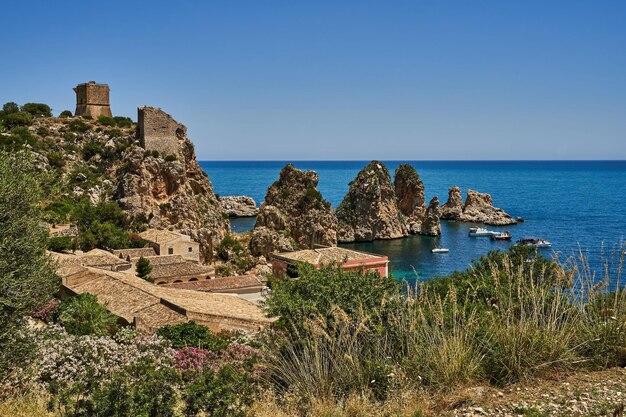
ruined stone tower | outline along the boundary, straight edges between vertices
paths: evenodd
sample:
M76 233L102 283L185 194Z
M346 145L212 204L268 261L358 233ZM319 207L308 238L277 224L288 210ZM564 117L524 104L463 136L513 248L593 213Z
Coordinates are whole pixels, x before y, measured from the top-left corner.
M150 151L158 151L161 156L173 155L178 156L181 152L181 144L186 134L186 127L179 123L168 114L159 108L146 106L138 107L138 137L143 148Z
M109 86L106 84L96 84L94 80L87 83L78 84L74 89L76 93L76 107L75 116L90 116L94 118L101 116L112 116L109 99Z

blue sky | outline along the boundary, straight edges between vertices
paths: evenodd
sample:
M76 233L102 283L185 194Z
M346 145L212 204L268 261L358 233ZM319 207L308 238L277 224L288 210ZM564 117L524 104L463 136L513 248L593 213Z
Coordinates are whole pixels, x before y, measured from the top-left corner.
M0 15L0 101L47 102L57 112L74 107L73 85L90 80L110 84L113 114L135 117L137 105L159 105L188 127L200 159L262 159L285 160L322 159L626 159L626 1L533 1L248 1L210 1L90 2L56 1L11 2L3 5Z

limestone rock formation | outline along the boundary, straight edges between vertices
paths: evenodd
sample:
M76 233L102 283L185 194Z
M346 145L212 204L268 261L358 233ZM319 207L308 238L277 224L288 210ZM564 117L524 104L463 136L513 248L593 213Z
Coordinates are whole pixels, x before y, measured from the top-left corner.
M460 187L452 186L449 191L448 202L442 206L442 219L466 222L481 223L498 226L515 224L519 222L501 209L494 207L491 195L472 190L468 190L466 199L464 205L462 200Z
M401 220L399 211L395 201L395 192L388 169L380 161L372 161L358 173L357 177L350 183L349 191L337 209L336 213L339 224L339 241L345 242L358 241L370 241L376 239L389 239L402 237L407 235L406 227Z
M171 153L167 158L154 152L149 152L136 143L127 148L123 157L122 172L118 172L118 183L115 197L119 200L121 207L134 215L142 215L149 219L150 227L162 229L171 228L189 235L201 244L203 251L211 251L214 243L222 239L229 232L229 221L218 202L209 179L196 161L194 146L188 138L184 126L179 125L174 137L164 137L160 139L169 142L165 148L170 149ZM172 119L167 113L161 112L166 120ZM145 138L140 140L145 144Z
M472 190L468 190L466 200L463 209L463 215L464 221L483 223L496 226L516 224L517 221L501 209L494 207L491 195L485 193L481 193Z
M281 252L294 250L295 248L293 242L283 234L264 226L253 228L250 244L250 252L256 256L268 257L271 253L276 251Z
M312 171L302 171L289 164L281 170L279 179L269 187L264 201L261 205L255 226L250 247L253 255L266 255L273 250L284 250L286 245L282 243L280 236L292 240L298 248L312 248L315 244L332 246L337 244L337 220L329 202L323 199L316 187L319 181L317 174ZM275 249L270 249L268 243L270 239ZM272 239L267 238L272 233ZM261 231L257 229L268 229Z
M460 220L463 212L463 201L462 197L461 190L458 186L454 186L449 189L448 194L448 199L446 203L441 207L441 219L450 220Z
M426 209L424 218L422 222L420 230L420 234L424 235L433 236L438 236L441 234L440 215L440 210L438 197L433 197L430 202L428 208Z
M394 179L394 185L398 208L404 217L404 223L406 224L407 230L410 234L422 234L422 224L424 221L426 211L424 191L424 185L414 167L409 164L400 164L395 172ZM428 227L432 230L432 225ZM430 232L425 234L431 234Z
M253 217L257 215L259 210L258 209L256 203L252 197L246 196L220 196L219 201L222 208L229 217Z

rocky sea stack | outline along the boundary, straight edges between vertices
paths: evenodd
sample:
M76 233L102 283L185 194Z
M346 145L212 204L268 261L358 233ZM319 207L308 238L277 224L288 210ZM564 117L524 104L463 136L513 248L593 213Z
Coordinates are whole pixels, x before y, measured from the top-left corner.
M260 207L250 246L253 254L266 256L274 250L286 250L298 248L311 248L315 245L333 246L337 244L337 219L329 202L324 199L316 187L319 181L318 175L313 171L302 171L289 164L281 170L279 179L269 187L264 201Z
M410 234L420 234L426 213L426 209L423 183L414 167L408 164L400 164L395 172L394 179L394 185L398 208L404 219L407 229Z
M372 161L358 173L357 177L350 183L349 190L336 212L339 223L339 241L345 242L360 241L369 241L377 239L390 239L402 237L407 235L406 227L401 218L401 214L396 204L395 190L388 170L382 162Z
M493 206L493 201L491 195L472 190L468 190L466 199L463 205L461 190L458 186L454 186L449 189L448 200L441 208L441 218L447 220L477 223L483 223L489 225L499 226L516 224L518 221L502 210Z

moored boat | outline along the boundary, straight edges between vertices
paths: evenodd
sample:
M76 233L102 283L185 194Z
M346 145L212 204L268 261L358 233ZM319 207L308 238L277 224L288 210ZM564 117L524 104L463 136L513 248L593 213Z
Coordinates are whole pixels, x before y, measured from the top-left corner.
M474 228L470 228L468 235L468 236L473 237L490 237L498 232L491 231L485 228L477 227L472 227Z
M498 232L494 234L491 236L491 240L498 241L506 241L511 240L512 236L509 231L506 231L502 232Z
M448 253L449 251L449 249L447 248L434 248L430 251L433 253Z
M523 237L523 238L517 241L517 243L525 245L533 246L539 248L549 248L553 245L549 241L541 238L533 237Z

